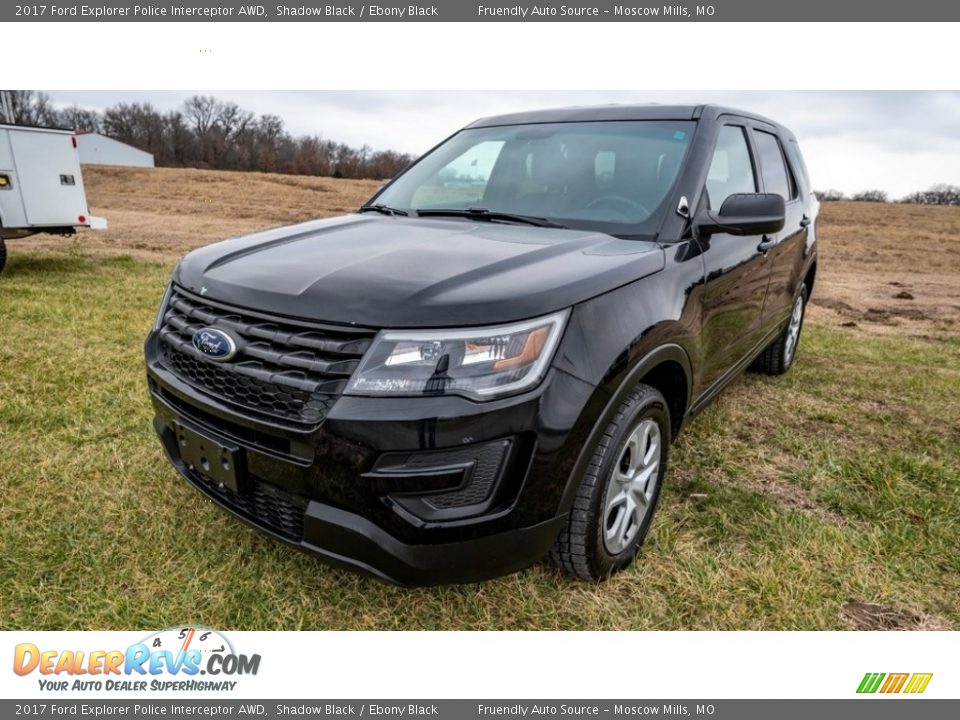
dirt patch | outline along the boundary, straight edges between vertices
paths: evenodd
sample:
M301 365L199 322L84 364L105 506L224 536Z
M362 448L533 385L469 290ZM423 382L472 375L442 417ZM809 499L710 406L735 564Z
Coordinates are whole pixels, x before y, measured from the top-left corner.
M787 481L773 468L763 467L764 472L747 474L738 480L738 486L746 490L760 494L782 507L810 514L820 519L834 524L843 521L843 516L817 502L810 493Z
M878 334L893 332L915 336L927 335L956 336L960 320L960 247L956 242L960 228L960 208L848 202L828 202L822 204L818 227L821 255L812 303L821 319L834 322L837 326L850 327L847 323L856 322L860 330Z
M816 305L833 310L840 314L850 316L858 316L862 313L858 309L847 303L841 300L829 297L818 297L814 303Z
M843 604L840 613L841 619L854 628L860 630L945 630L949 627L939 618L921 613L910 608L854 601Z

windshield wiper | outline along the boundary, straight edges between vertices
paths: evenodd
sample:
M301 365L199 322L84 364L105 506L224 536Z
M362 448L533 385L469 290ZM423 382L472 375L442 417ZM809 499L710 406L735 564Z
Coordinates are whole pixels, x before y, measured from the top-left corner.
M389 216L407 216L410 214L405 210L390 207L381 203L361 206L357 211L359 213L374 211Z
M465 209L456 209L436 208L420 209L416 211L420 217L461 217L478 220L485 220L493 222L512 222L548 228L566 228L563 224L556 223L541 217L495 211L479 207L473 207Z

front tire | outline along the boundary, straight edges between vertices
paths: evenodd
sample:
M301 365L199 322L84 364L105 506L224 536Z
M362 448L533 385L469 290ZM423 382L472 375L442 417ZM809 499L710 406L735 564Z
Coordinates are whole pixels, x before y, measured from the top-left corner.
M7 251L4 238L0 237L0 273L4 268L6 263L7 257Z
M657 506L668 461L671 430L668 406L662 394L652 387L640 383L622 403L598 442L579 486L569 516L548 558L553 566L578 579L597 582L628 567L633 561L647 533Z
M788 322L781 334L756 358L751 367L755 372L770 375L781 375L787 372L793 364L799 342L802 329L807 298L807 288L803 284L794 302Z

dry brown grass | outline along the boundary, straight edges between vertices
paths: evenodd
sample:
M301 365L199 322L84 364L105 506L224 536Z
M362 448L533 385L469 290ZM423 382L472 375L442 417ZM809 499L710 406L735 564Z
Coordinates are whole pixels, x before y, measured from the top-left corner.
M169 261L196 247L255 230L353 211L373 194L380 182L267 174L161 168L151 169L87 166L83 170L91 212L107 217L111 228L103 233L85 232L71 240L41 236L10 244L15 248L73 246L96 252L118 253ZM960 240L960 213L960 209L872 203L837 202L823 204L820 226L822 260L814 300L814 318L833 326L858 327L873 333L892 333L939 338L955 333L960 324Z
M164 168L147 169L95 166L84 166L83 173L90 212L108 218L109 228L106 232L84 232L71 240L39 235L11 246L62 248L66 244L100 252L128 254L148 259L171 260L194 248L227 238L266 228L351 212L368 199L379 185L378 181L307 177L272 174Z
M836 324L851 323L873 332L939 337L955 334L960 322L960 208L848 202L823 203L820 223L821 271L813 304L820 309L814 316Z

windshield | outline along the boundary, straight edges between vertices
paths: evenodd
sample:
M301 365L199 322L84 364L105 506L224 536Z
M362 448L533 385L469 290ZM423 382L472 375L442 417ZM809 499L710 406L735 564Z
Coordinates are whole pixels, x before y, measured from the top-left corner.
M616 235L646 235L655 232L660 209L679 173L695 124L685 121L608 122L560 123L466 129L456 134L408 169L370 202L406 211L481 209L490 213L506 213L546 219L566 227L596 230Z

